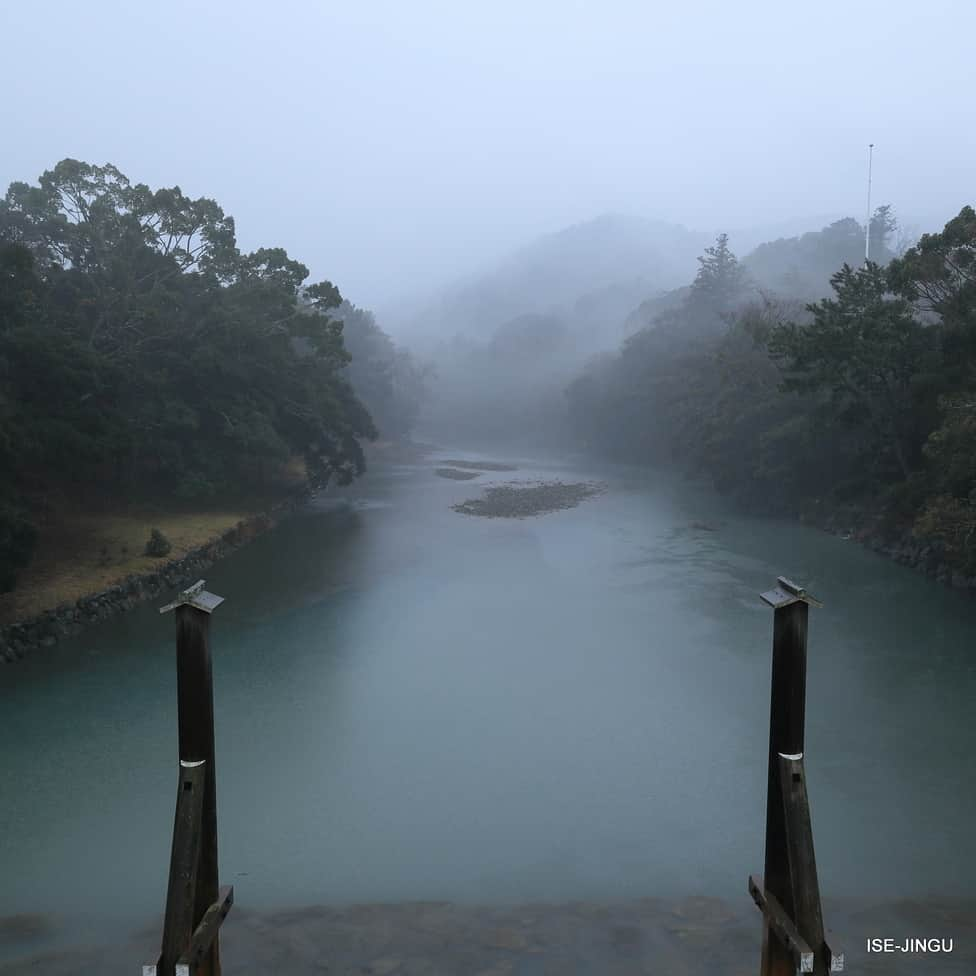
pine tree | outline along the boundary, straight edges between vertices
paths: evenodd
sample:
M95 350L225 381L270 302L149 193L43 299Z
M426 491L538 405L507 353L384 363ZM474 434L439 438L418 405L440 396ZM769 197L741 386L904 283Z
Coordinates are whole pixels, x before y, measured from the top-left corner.
M729 310L733 303L742 296L746 283L746 273L729 247L727 234L723 233L717 237L715 245L706 249L704 256L697 258L700 266L692 287L692 301L701 302L720 314Z

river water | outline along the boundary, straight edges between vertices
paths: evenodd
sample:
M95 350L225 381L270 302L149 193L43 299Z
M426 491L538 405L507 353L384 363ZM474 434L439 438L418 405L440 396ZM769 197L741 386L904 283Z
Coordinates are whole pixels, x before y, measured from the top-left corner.
M343 497L327 495L210 571L207 586L227 599L212 617L221 881L234 884L238 905L261 909L316 903L431 899L500 903L704 894L743 902L747 875L762 869L772 611L757 598L782 573L805 583L827 606L811 611L806 760L821 887L829 895L883 897L974 894L976 779L972 774L976 688L976 603L846 541L795 524L736 515L708 492L659 472L500 456L520 469L459 483L435 476L436 456L410 464L379 466ZM177 762L173 619L147 606L1 671L0 915L38 912L53 919L52 941L110 939L113 926L157 919L165 898ZM482 483L534 478L603 479L610 490L571 509L520 521L455 514L450 505L479 494Z

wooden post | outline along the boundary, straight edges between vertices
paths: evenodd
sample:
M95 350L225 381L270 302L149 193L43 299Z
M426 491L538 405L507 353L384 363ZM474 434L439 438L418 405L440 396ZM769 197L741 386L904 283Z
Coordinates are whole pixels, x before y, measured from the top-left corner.
M159 968L161 973L171 972L184 952L195 925L193 915L198 887L202 818L206 776L206 763L181 761L173 839L161 954Z
M775 610L772 666L765 844L764 889L778 900L789 918L795 918L794 902L785 839L786 831L780 784L779 754L803 754L804 734L806 665L806 648L808 609L806 602L798 601ZM770 938L770 929L767 924L764 929L762 975L767 976L791 976L796 972L792 955L777 937Z
M212 672L209 644L209 613L190 604L184 604L176 608L179 749L181 762L204 762L207 773L204 782L198 876L195 895L191 932L199 923L211 905L217 901L219 884L218 873L215 755ZM214 940L210 951L198 969L199 976L220 976L218 941Z
M155 964L142 967L145 976L221 976L218 931L233 902L233 888L219 888L218 869L213 689L209 639L209 614L224 600L204 590L202 579L159 612L176 611L178 730L180 773L161 955Z
M774 621L768 761L764 875L761 883L750 877L749 890L764 916L761 976L793 976L798 972L822 974L843 969L843 956L831 953L825 939L803 762L804 750L808 605L823 606L802 588L780 576L775 589L761 595L764 601L775 609Z
M781 794L781 806L784 816L786 848L790 878L801 879L803 883L794 885L794 899L793 914L798 929L812 946L819 947L824 944L824 928L818 879L815 860L811 822L803 764L803 760L781 755L779 759L779 778ZM815 962L814 972L827 973L829 960L824 959L818 970Z

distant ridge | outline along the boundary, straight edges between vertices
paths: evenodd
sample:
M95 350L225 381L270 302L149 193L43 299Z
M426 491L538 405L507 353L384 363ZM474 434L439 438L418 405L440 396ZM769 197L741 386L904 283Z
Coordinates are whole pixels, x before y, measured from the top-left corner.
M686 283L695 274L697 256L711 243L712 235L665 222L641 217L609 213L541 236L511 254L493 269L448 288L423 305L408 330L412 335L448 337L457 334L488 337L501 324L523 314L557 314L571 319L580 313L580 301L586 314L600 316L599 306L605 301L619 320L620 308L631 307L643 297Z

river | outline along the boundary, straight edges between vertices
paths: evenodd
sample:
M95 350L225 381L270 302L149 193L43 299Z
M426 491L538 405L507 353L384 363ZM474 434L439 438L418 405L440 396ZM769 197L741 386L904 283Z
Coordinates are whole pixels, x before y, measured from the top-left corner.
M976 780L972 775L976 689L976 602L855 545L798 524L737 515L709 492L664 473L562 460L494 455L520 468L460 483L435 476L436 456L413 463L380 465L351 490L322 497L209 572L207 586L227 599L212 617L221 880L235 885L237 904L259 909L327 902L430 900L501 903L705 894L747 903L746 876L762 869L772 612L757 597L782 573L805 583L826 607L811 611L806 758L821 889L839 897L974 896ZM174 619L146 606L1 670L0 915L40 913L54 920L50 942L109 939L114 926L155 919L164 904L176 778ZM610 490L569 510L521 520L477 518L452 512L451 504L478 495L482 483L534 478L603 479Z

